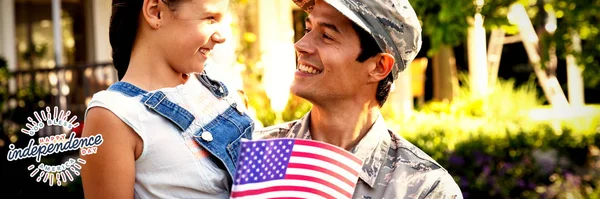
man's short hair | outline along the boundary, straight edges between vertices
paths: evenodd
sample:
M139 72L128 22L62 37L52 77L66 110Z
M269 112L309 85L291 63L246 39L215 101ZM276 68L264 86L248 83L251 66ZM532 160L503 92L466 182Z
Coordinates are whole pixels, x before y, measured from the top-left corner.
M360 42L360 46L361 50L356 60L359 62L363 62L370 58L371 58L383 52L379 47L376 42L372 35L356 24L352 21L352 26L358 36ZM393 82L393 76L391 72L386 77L378 83L376 94L376 99L378 102L380 107L383 106L389 95L390 89Z

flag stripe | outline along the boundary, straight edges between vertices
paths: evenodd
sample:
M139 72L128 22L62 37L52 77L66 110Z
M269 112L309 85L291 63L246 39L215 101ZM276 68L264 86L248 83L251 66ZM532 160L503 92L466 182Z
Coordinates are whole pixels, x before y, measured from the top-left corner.
M339 187L348 192L353 192L355 184L348 185L348 184L340 182L340 180L332 176L313 170L302 169L294 168L290 168L286 171L286 175L294 174L296 175L317 176L321 179L335 184Z
M287 139L275 139L263 141L243 141L240 156L237 164L236 177L234 185L231 190L230 198L285 198L289 199L306 198L351 198L355 188L358 176L362 170L362 160L350 152L338 147L325 143L309 140Z
M322 169L329 170L334 173L338 174L344 178L351 181L355 181L357 177L357 176L352 174L345 170L335 165L318 159L314 159L302 157L292 157L289 163L298 163L302 164L315 165L322 168Z
M292 157L296 156L299 157L303 157L316 159L324 161L335 165L347 171L353 175L358 176L358 171L354 170L346 165L344 165L337 161L329 157L324 156L317 154L303 152L299 152L293 151L292 153Z
M288 166L288 168L295 168L311 170L319 171L319 172L327 174L334 177L338 179L344 183L349 184L347 185L354 186L355 184L355 182L353 182L345 178L339 174L327 169L322 168L318 166L306 164L296 163L290 163Z
M241 197L237 197L231 196L231 198L244 199L259 199L270 198L268 199L277 198L289 198L310 199L321 199L325 198L318 195L306 192L296 191L275 191L273 192L269 192L256 195L252 195ZM294 197L289 197L291 196L296 196Z
M304 145L294 145L293 149L294 151L311 153L318 154L328 157L329 157L337 161L341 162L341 163L350 167L354 170L361 170L363 165L352 160L348 159L346 155L337 153L326 149L320 148L314 146Z
M243 192L251 190L258 190L263 189L268 187L283 186L300 186L314 189L319 190L332 196L335 198L347 198L345 195L328 186L315 182L302 180L288 179L281 179L279 180L275 180L263 182L252 183L237 185L236 188L232 189L233 192ZM284 191L286 190L281 190Z
M278 191L282 191L286 190L293 191L298 191L312 193L321 196L321 197L335 199L333 198L336 198L329 194L319 190L312 188L300 186L273 186L265 188L252 190L248 190L240 192L232 192L232 197L242 197L252 195L256 195L269 192Z
M331 188L349 198L352 196L352 193L350 193L339 187L330 182L326 181L325 180L309 176L301 175L295 175L289 174L287 175L286 175L285 179L297 180L301 180L314 182L319 183Z
M354 161L357 164L362 164L362 160L359 158L338 147L320 142L311 141L299 139L295 140L295 144L311 146L327 149L331 151L335 152L344 156L350 160Z

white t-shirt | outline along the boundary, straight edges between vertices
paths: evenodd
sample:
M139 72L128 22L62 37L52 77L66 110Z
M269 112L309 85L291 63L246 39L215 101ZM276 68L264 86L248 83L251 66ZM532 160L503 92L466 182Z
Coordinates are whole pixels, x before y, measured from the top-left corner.
M230 106L225 100L219 100L193 76L186 83L172 88L158 89L166 94L167 99L184 108L194 115L196 119L188 129L183 133L170 121L146 108L140 100L142 96L130 97L114 91L102 91L95 94L88 106L88 110L93 107L102 107L111 111L125 123L131 127L141 138L143 142L143 149L142 153L135 163L135 198L228 198L230 194L229 186L231 182L226 170L221 169L213 160L219 161L215 158L209 158L209 153L205 150L192 139L191 133L198 131L200 127L206 125Z

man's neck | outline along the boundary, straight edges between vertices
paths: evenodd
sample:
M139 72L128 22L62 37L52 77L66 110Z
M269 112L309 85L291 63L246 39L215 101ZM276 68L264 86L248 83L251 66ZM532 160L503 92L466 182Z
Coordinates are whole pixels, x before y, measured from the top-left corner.
M311 111L310 118L310 131L312 139L329 143L340 147L349 150L358 144L361 139L365 136L377 119L380 114L378 106L369 105L368 103L361 105L357 105L355 102L350 104L337 104L333 107L325 107L314 105Z

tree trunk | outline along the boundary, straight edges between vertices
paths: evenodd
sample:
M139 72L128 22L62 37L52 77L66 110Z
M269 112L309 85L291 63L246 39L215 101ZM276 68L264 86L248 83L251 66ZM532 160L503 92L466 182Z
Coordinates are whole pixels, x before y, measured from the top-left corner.
M502 50L504 45L505 39L505 34L504 30L500 28L493 29L491 34L487 53L487 57L489 81L489 88L492 89L494 88L497 82L498 78L499 67L502 54Z
M521 38L531 64L538 79L538 81L544 92L549 104L555 107L561 107L568 106L568 102L556 77L549 77L545 70L542 67L542 62L539 51L539 45L540 41L536 32L531 22L528 17L523 5L518 4L514 4L510 9L509 13L518 27Z
M568 105L568 102L556 77L549 77L546 72L546 71L542 69L541 60L537 52L535 44L525 41L523 43L527 52L529 58L539 82L550 105L555 106L563 107Z
M472 95L476 97L482 97L488 94L488 86L489 82L488 77L489 76L488 72L486 46L486 34L485 29L483 26L483 19L480 13L476 13L472 24L468 29L468 36L467 40L468 48L468 57L469 79L469 84Z
M567 78L568 96L570 104L574 106L582 106L585 104L584 91L584 86L581 68L576 61L573 54L569 54L567 57ZM573 30L572 36L573 46L573 50L577 53L581 53L581 41L578 33Z
M450 101L458 95L458 83L457 72L454 53L452 47L443 45L445 46L441 46L437 54L433 58L433 80L434 94L433 96L434 100L442 101L446 100Z

